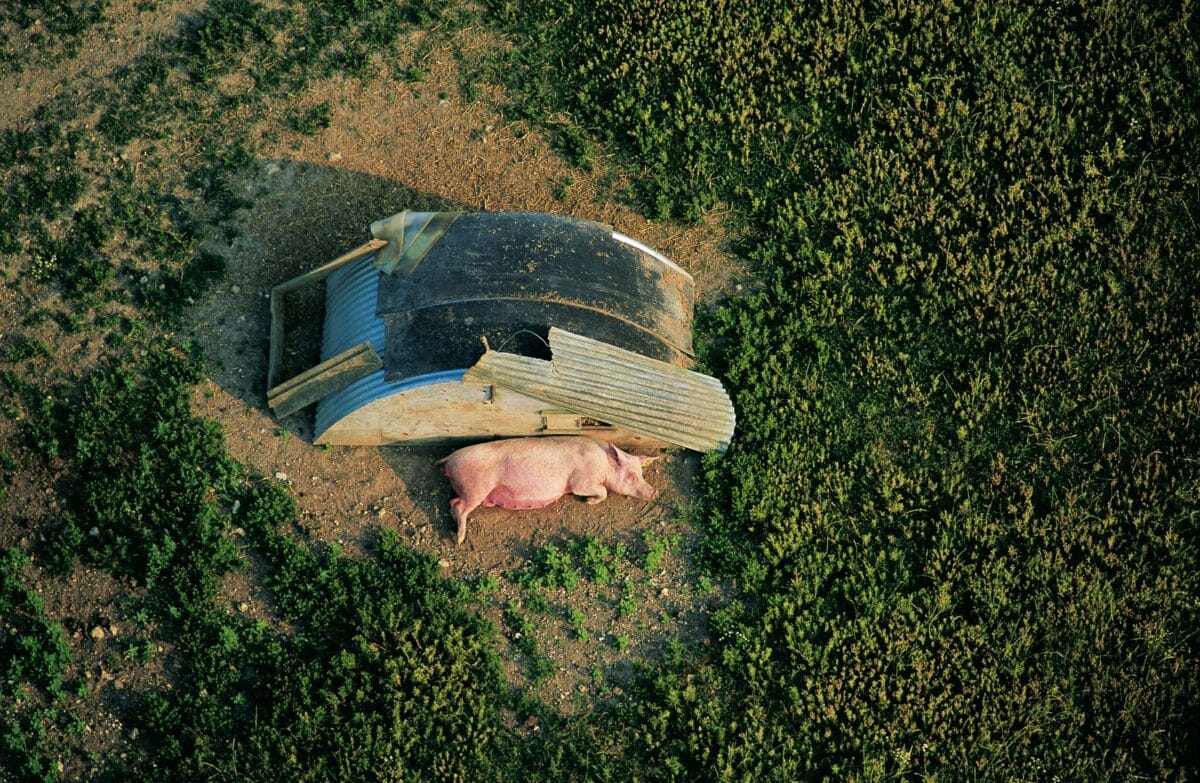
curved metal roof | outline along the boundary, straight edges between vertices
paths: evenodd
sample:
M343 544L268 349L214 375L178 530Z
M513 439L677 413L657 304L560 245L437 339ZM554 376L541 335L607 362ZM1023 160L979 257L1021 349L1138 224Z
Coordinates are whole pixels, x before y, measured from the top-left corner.
M691 364L694 282L689 274L654 251L595 221L550 214L522 212L469 212L465 213L402 213L372 226L386 232L391 244L406 243L409 249L397 251L391 246L375 265L389 272L380 282L377 313L384 319L387 336L383 354L386 376L394 379L472 363L482 352L481 335L496 345L524 332L536 333L543 344L551 325L583 333L625 349L679 365ZM518 344L516 351L537 353L536 343Z

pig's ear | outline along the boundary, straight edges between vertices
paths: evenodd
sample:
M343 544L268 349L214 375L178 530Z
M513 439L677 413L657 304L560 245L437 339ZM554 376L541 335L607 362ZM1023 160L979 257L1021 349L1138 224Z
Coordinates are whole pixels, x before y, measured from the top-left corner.
M605 451L610 460L617 464L621 463L622 452L611 442L605 442Z
M643 466L650 464L660 459L662 455L644 456L640 455L636 455L639 460Z

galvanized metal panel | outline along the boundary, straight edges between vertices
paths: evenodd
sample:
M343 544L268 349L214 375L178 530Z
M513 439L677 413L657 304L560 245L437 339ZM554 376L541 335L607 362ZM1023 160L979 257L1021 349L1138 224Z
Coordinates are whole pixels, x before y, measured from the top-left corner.
M735 411L719 380L648 358L557 328L550 329L551 361L489 351L464 375L464 383L492 383L560 406L568 410L697 451L726 450L735 429Z
M322 348L322 361L335 356L364 341L369 342L380 353L384 349L384 322L375 314L380 273L368 258L348 265L332 274L327 281L325 330ZM464 372L461 368L389 382L384 379L384 371L380 369L327 396L318 402L315 426L317 439L344 417L383 397L431 384L460 381Z

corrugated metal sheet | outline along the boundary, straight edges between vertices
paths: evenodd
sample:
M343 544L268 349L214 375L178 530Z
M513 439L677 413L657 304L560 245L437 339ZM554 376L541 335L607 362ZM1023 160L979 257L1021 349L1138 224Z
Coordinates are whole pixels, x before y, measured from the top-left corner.
M325 360L365 341L369 341L378 353L384 351L384 321L375 314L380 273L373 265L374 256L370 256L337 270L328 278L326 293L326 316L321 358ZM315 425L316 439L345 416L383 397L427 384L461 380L464 370L458 369L410 378L395 382L386 382L382 368L329 395L318 402Z
M735 411L719 380L556 328L550 328L551 361L492 351L487 352L465 375L463 381L493 384L562 406L567 410L697 451L726 450L735 429Z

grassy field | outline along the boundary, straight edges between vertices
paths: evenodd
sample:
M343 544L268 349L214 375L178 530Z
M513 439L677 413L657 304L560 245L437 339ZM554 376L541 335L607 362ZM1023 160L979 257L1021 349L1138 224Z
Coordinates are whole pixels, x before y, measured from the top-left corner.
M49 101L0 140L6 187L0 230L6 284L27 328L4 338L2 480L24 471L61 473L64 505L34 545L4 550L0 596L5 780L55 780L71 771L94 779L399 780L1188 780L1200 776L1200 373L1200 29L1190 6L904 3L880 10L851 2L753 5L548 0L493 3L477 11L437 3L214 1L174 38L118 74L89 119L72 95ZM505 681L497 636L524 628L521 606L508 607L503 632L480 618L477 600L489 587L440 577L436 561L383 534L362 559L294 536L295 499L229 456L220 429L191 408L204 366L187 343L166 335L222 269L199 239L243 204L231 182L256 156L256 115L279 95L332 72L368 77L402 34L491 24L515 43L472 65L473 78L505 82L510 118L540 129L581 172L603 151L620 154L636 185L621 196L660 220L693 221L723 203L758 283L702 314L697 340L706 369L722 378L738 406L739 432L728 454L705 456L691 521L701 533L699 580L730 580L734 594L708 614L709 644L671 645L619 703L570 717ZM145 693L124 728L129 752L90 755L79 716L89 686L64 679L71 645L30 584L74 573L81 562L125 583L136 628L127 656L149 663L169 648L170 682ZM543 550L520 576L528 588L605 575L619 555L586 541L568 552ZM36 370L56 349L34 333L44 321L101 346L105 359L50 390ZM221 579L252 561L278 602L276 622L256 621L218 608ZM21 11L0 17L5 29L52 30L66 53L89 29L63 0L34 28ZM307 133L330 123L330 107L287 107L278 132ZM135 170L119 157L128 144L157 144L173 165ZM522 651L534 680L543 659L534 647ZM30 291L61 293L49 306Z

